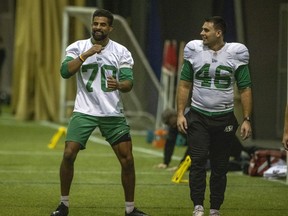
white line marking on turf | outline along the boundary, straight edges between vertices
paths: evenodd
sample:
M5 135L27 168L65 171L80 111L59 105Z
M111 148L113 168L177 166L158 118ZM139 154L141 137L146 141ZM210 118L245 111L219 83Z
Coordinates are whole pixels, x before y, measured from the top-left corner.
M0 170L0 173L15 173L20 174L18 173L25 174L42 174L40 173L48 174L52 174L59 173L59 171L57 170L26 170L20 169L22 170ZM74 173L77 174L93 174L102 175L113 174L118 175L122 173L119 171L104 171L86 170L75 170ZM163 172L159 172L158 168L157 170L156 168L155 171L143 172L138 171L137 170L136 175L154 175L155 173L163 175L171 174L171 172L163 170Z
M135 151L159 157L163 157L163 153L161 152L155 151L153 150L140 147L133 146L133 151ZM101 139L92 135L89 139L90 141L104 145L110 146L108 142L103 139ZM62 126L50 122L44 121L43 122L42 120L41 125L56 129L57 129ZM182 158L178 156L172 156L173 161L174 160L179 160L179 162Z
M30 156L55 156L55 154L57 155L61 155L63 154L62 150L61 152L57 151L58 152L54 151L47 152L43 151L32 151L34 152L28 151L5 151L0 150L0 155L13 155ZM112 151L108 153L96 153L98 152L93 153L83 152L81 155L81 157L89 156L96 157L94 156L101 157L109 157L114 155L114 153Z

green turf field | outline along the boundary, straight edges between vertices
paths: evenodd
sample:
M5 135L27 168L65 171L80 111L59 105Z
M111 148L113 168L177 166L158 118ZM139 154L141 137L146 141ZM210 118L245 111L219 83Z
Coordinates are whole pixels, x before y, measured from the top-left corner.
M0 117L0 216L47 216L59 203L59 181L58 172L62 154L64 137L61 138L55 149L51 150L47 147L53 135L57 130L54 125L38 122L23 122L14 120L10 115L4 112ZM97 134L89 142L85 151L79 153L75 166L75 175L70 196L70 216L102 216L106 215L113 216L124 216L124 208L123 193L120 181L120 167L111 149ZM162 161L162 149L156 149L150 144L146 143L146 136L133 136L137 181L135 202L137 207L153 216L192 216L192 204L189 197L188 183L174 184L171 180L173 172L165 170L159 170L152 167ZM245 176L238 172L229 172L228 183L225 202L221 210L222 216L279 216L288 215L287 199L288 195L288 185L285 184L285 180L279 181L269 181L262 178ZM177 165L185 150L185 147L177 147L172 165ZM205 205L208 211L209 203L208 190ZM183 178L187 179L187 173Z

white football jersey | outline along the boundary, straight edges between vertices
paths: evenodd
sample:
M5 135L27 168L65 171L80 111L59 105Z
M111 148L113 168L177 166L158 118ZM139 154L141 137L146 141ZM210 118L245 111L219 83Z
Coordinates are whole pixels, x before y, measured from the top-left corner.
M203 45L202 40L192 40L184 47L184 59L190 62L194 71L193 78L192 102L191 105L196 108L211 113L220 112L218 113L232 111L234 106L234 95L233 88L235 81L235 72L238 67L242 65L248 65L249 57L248 49L243 44L237 43L225 43L222 49L216 52Z
M123 111L123 107L119 91L118 90L112 91L107 88L107 81L106 77L113 74L118 80L120 68L130 68L132 69L134 62L130 52L123 46L115 41L109 40L108 44L105 47L99 54L95 54L87 58L81 67L79 72L77 74L77 94L73 111L95 116L124 116ZM66 48L66 57L78 58L78 56L89 49L93 46L91 39L77 41Z

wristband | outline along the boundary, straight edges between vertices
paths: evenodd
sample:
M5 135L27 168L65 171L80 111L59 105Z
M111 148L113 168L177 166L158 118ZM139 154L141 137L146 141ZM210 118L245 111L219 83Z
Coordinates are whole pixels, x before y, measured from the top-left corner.
M251 120L249 116L247 117L246 117L242 120L245 121L251 122Z
M79 55L79 58L82 63L85 61L81 55Z

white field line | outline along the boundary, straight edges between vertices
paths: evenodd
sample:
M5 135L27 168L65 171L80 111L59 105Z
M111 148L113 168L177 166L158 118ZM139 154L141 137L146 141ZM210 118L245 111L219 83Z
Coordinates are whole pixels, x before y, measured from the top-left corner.
M46 174L58 174L59 172L59 170L25 170L21 169L9 170L1 170L0 168L0 173L13 174L41 174L39 173ZM119 171L104 171L86 170L75 170L74 173L77 174L93 174L102 175L113 174L118 175L121 173L119 169ZM146 172L142 172L136 171L136 174L139 175L153 175L156 173L160 175L174 174L172 173L174 172L167 171L167 172L163 170L165 172L159 172L159 169L155 169L155 171Z
M163 152L160 152L149 149L144 148L140 147L133 146L133 151L134 151L147 154L151 156L163 157ZM91 137L90 135L89 141L96 142L94 143L110 146L104 139L101 139L92 135ZM50 122L44 121L40 123L42 124L41 125L56 129L56 130L61 126ZM176 160L180 161L182 158L183 157L176 156L172 156L172 160Z
M0 155L17 155L40 156L60 154L62 155L62 152L44 152L38 151L31 153L33 152L23 151L1 151L0 149ZM133 146L133 151L144 153L151 156L162 157L163 157L163 153L149 149L138 147ZM26 171L20 170L0 170L0 173L38 173L42 172L49 173L58 173L58 171L50 171L30 170ZM101 139L92 135L89 140L96 143L108 146L110 145L103 139ZM39 123L43 126L49 127L58 130L59 127L61 127L60 125L45 121L42 121ZM86 173L105 174L110 173L112 172L100 171L94 171L88 170L90 171L75 171L75 173ZM86 153L81 155L81 157L89 156L93 156L97 155L98 158L100 156L107 157L108 154L110 155L109 153L105 154L90 153ZM288 184L288 182L283 181L280 179L267 179L263 177L262 179L266 181L268 180L277 183L284 184ZM228 175L245 175L241 172L229 172ZM137 174L155 174L155 172L137 172ZM172 160L176 160L180 161L181 157L176 156L172 156ZM165 172L160 172L157 170L155 171L159 174L168 174Z
M0 150L0 155L13 155L32 156L48 156L57 155L61 155L63 154L62 150L61 152L57 151L58 152L52 151L48 152L42 151L32 151L34 152L28 151L14 151L16 150L10 151L4 150ZM133 151L139 152L147 154L147 156L143 156L146 157L162 157L162 155L161 153L146 149L133 146ZM114 156L114 154L112 150L111 149L111 153L96 153L98 152L93 153L89 153L86 151L82 153L81 152L81 157L105 157ZM174 156L173 159L178 160L180 160L180 157L176 156ZM143 157L142 155L141 155L137 157Z

